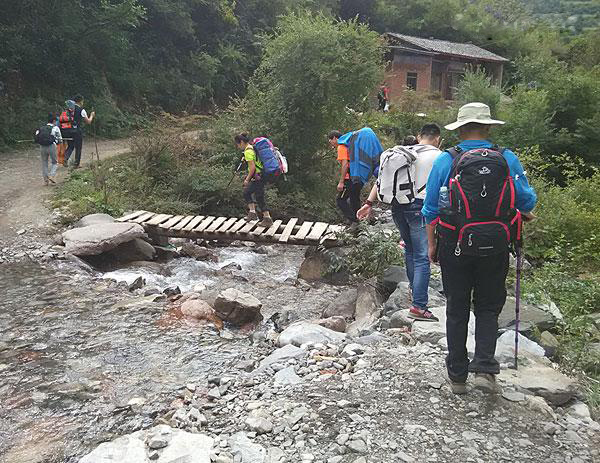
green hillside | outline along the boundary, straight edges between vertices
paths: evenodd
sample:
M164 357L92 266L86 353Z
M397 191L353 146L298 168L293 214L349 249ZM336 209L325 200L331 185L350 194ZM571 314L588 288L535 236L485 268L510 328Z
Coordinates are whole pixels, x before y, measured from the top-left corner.
M587 30L600 28L600 0L525 0L525 3L529 5L535 15L540 18L560 27L568 28L574 32L581 32Z

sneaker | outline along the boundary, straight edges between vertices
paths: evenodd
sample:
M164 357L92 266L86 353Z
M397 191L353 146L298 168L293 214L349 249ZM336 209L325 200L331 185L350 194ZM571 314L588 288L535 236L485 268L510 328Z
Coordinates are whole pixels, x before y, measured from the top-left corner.
M421 309L414 307L409 310L408 317L415 320L425 321L439 322L439 320L433 313L426 309Z
M270 227L273 225L273 219L270 217L263 217L263 218L258 224L259 227L269 228Z
M486 393L492 394L496 394L501 392L501 388L496 382L496 376L492 374L484 373L475 373L475 378L471 381L474 388Z
M258 216L256 212L248 212L247 216L245 218L246 221L249 222L258 220Z
M53 177L48 177L48 181L52 184L56 184L55 178Z
M47 186L49 185L49 183L48 179L44 179L44 185Z

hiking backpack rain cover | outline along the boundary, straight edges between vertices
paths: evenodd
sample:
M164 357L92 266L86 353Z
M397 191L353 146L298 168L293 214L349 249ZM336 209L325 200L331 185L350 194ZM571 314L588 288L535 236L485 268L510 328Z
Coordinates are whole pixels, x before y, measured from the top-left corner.
M378 175L381 154L384 150L374 131L369 126L356 131L345 134L338 139L338 144L347 146L349 154L349 174L351 179L354 183L361 182L363 185L367 183L372 175Z
M417 194L415 182L416 177L415 162L417 158L411 147L399 145L385 151L381 156L381 160L377 182L377 192L380 201L389 204L395 199L400 202L405 198L411 203Z
M50 146L56 142L54 135L52 135L53 126L49 125L44 125L37 130L34 137L34 141L40 145L45 146Z
M446 210L440 211L437 227L442 240L452 243L455 248L455 255L487 256L509 251L510 246L521 239L522 218L520 212L515 209L515 189L509 166L503 155L504 149L496 147L463 151L458 146L447 151L454 157L449 182L449 193L450 207Z
M253 140L253 147L260 161L263 165L263 173L270 174L277 176L282 173L282 169L279 158L271 141L264 137L260 137Z

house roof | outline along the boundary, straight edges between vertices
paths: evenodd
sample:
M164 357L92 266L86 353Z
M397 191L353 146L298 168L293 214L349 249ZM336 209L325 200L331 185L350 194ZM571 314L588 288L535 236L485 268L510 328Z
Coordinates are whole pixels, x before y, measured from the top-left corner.
M405 46L400 48L413 52L427 54L439 54L485 61L500 62L508 62L509 60L473 44L452 42L443 40L433 39L427 39L389 32L385 34L394 39L401 41Z

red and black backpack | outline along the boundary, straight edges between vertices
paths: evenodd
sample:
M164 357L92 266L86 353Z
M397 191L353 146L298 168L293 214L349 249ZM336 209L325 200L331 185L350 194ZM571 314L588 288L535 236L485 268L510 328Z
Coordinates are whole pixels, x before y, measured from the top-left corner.
M522 221L520 212L515 208L515 189L509 166L503 154L505 149L494 146L490 148L483 148L465 151L458 147L448 150L453 159L448 189L449 193L450 207L441 213L438 223L438 230L442 239L450 241L455 247L455 255L487 256L504 252L521 240Z

